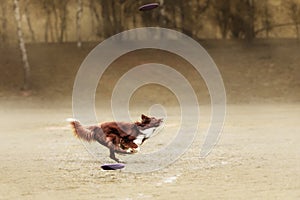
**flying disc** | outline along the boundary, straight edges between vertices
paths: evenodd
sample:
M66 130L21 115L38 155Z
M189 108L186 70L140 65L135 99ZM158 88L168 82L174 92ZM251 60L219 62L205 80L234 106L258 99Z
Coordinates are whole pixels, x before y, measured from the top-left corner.
M148 3L150 4L146 4L139 7L139 11L146 11L154 9L158 7L159 5L159 3Z
M125 167L125 165L121 163L117 163L113 164L105 164L100 167L104 170L114 170L121 169Z

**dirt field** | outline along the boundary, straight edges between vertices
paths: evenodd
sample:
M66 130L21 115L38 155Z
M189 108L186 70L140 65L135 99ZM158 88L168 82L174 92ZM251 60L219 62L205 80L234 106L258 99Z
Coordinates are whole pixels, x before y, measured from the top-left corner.
M137 174L120 171L102 171L100 167L102 163L110 162L107 149L101 147L101 160L97 160L88 153L78 139L74 138L64 119L72 116L71 101L71 90L75 75L80 63L94 44L86 44L83 50L74 49L74 44L45 46L37 44L29 46L29 55L32 65L32 95L28 97L21 96L18 90L21 84L22 73L17 51L13 48L1 49L0 68L2 72L0 78L0 199L118 199L122 200L139 199L285 199L300 199L300 120L300 47L292 41L260 41L251 46L234 42L203 41L203 44L217 63L224 78L228 100L227 113L224 129L218 145L206 159L199 159L199 153L209 121L210 113L209 98L207 92L201 92L205 87L193 74L193 70L184 70L187 65L180 59L163 59L161 55L156 57L182 72L191 82L199 98L201 114L200 130L191 148L176 162L165 169L151 173ZM140 62L138 55L128 61L125 57L114 63L100 82L112 81L98 90L96 94L105 94L103 99L97 98L97 111L104 120L111 120L111 113L107 107L112 86L125 70ZM169 134L168 130L177 125L176 111L178 107L172 96L165 90L153 96L164 104L169 103L167 107L170 118L162 134ZM136 94L131 106L135 117L141 112L145 112L154 99L143 103L143 96L146 91L154 88L145 88ZM145 142L144 150L159 146L152 140ZM151 60L148 54L141 53L143 62ZM113 73L115 68L121 66L118 73ZM118 156L125 160L127 156Z

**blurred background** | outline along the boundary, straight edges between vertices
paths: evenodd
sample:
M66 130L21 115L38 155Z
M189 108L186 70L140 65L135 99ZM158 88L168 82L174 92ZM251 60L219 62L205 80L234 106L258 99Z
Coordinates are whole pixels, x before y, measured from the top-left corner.
M139 12L138 9L141 5L154 1L143 0L35 0L19 0L22 29L27 43L51 43L76 42L80 37L82 41L100 41L112 35L122 31L138 27L151 26L157 26L171 28L183 32L196 39L244 39L251 40L255 38L299 38L299 0L290 0L286 1L280 0L194 0L185 1L175 0L156 0L162 5L158 8L147 12ZM14 12L14 0L2 0L0 12L1 20L1 31L0 33L2 45L6 43L13 43L17 40L15 19Z
M294 0L192 0L188 1L176 0L159 0L160 7L150 11L142 12L137 9L142 5L153 1L147 0L22 0L2 0L0 7L0 97L7 97L26 96L47 99L65 97L70 97L75 76L80 64L92 48L105 39L119 32L137 27L154 26L170 28L184 33L198 41L208 51L219 67L225 82L229 103L260 101L299 101L300 75L299 59L300 29L300 0ZM110 94L114 81L135 64L149 62L162 62L176 68L189 79L197 92L198 98L204 98L203 102L209 101L208 94L198 82L202 80L191 67L178 58L174 61L175 56L164 52L156 53L143 51L117 62L114 67L102 78L112 80L112 84L104 84L102 93Z

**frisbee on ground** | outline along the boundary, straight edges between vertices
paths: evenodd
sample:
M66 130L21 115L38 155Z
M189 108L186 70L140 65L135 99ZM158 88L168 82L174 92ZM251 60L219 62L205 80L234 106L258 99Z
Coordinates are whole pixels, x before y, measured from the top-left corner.
M139 11L146 11L154 9L158 7L159 5L159 3L148 3L150 4L146 4L139 7Z
M125 167L125 165L121 163L117 163L113 164L105 164L100 167L104 170L114 170L121 169Z

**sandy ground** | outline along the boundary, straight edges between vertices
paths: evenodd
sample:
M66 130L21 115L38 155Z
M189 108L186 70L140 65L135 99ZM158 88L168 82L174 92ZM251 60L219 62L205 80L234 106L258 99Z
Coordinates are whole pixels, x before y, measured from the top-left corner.
M10 102L9 110L6 102L1 105L7 105L1 108L0 161L0 199L121 199L125 200L134 199L300 199L300 127L299 123L300 111L300 104L259 104L229 105L224 129L219 143L210 155L203 160L198 157L204 134L208 124L209 106L200 106L204 117L200 124L199 134L191 148L176 162L165 169L151 173L137 174L120 171L102 171L99 166L104 162L109 162L107 149L103 148L103 157L97 161L87 152L79 141L73 137L64 120L71 115L71 109L64 107L53 109L42 108L37 105L31 104L24 106L16 103L13 110ZM153 145L150 139L145 146ZM168 125L173 125L171 120ZM126 156L122 159L126 161Z
M111 161L106 148L99 146L97 159L90 155L79 140L73 136L64 119L72 116L71 102L72 88L77 70L85 57L97 43L84 44L82 49L77 49L75 44L36 44L28 45L29 60L32 68L32 87L31 96L27 97L21 96L19 89L22 84L21 58L17 47L0 47L0 199L115 199L119 200L142 199L293 199L300 199L300 79L300 45L293 40L257 40L251 45L236 41L200 41L217 64L224 80L228 104L224 130L217 146L207 158L200 159L199 154L209 122L210 113L209 96L204 82L186 61L170 54L151 50L130 53L119 58L109 67L100 81L96 97L96 107L99 120L112 120L111 112L107 109L110 105L110 95L115 83L123 74L134 66L145 63L156 62L172 66L189 80L199 100L201 113L200 128L196 138L190 149L173 164L159 171L141 174L127 173L123 171L102 171L100 165ZM157 101L167 108L168 118L165 128L158 136L146 142L141 150L147 152L156 148L162 148L178 125L178 106L173 95L168 91L156 86L143 88L135 93L130 104L135 119ZM145 102L145 96L150 90L151 95ZM118 156L125 161L130 157Z

